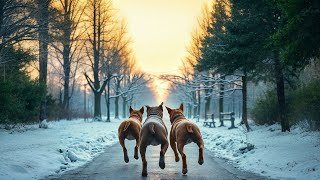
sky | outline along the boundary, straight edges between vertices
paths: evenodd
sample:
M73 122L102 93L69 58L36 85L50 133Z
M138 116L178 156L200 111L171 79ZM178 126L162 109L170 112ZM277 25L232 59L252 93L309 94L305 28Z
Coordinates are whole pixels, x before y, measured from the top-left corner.
M200 15L203 4L210 0L114 0L113 2L115 7L119 10L119 14L126 19L129 33L133 40L132 48L135 53L138 65L144 72L155 75L168 74L178 74L181 61L186 54L186 47L190 41L192 30L197 26L197 20ZM165 100L165 88L168 86L156 80L154 82L154 88L158 97L158 101Z

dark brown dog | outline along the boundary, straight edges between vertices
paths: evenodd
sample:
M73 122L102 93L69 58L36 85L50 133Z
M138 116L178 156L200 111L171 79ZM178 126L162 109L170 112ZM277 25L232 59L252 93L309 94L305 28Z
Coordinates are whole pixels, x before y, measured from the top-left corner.
M138 156L138 150L140 138L140 134L142 123L142 116L144 112L144 107L143 107L139 110L133 110L130 105L129 112L130 110L130 115L128 119L124 120L120 125L118 129L118 136L121 147L122 145L124 156L124 160L127 164L129 161L128 155L127 153L127 149L126 149L124 140L126 139L131 140L136 140L136 144L134 154L134 158L136 159L140 158Z
M158 106L154 107L146 106L147 108L147 117L142 127L140 135L140 153L142 161L143 166L142 171L142 176L147 176L147 162L145 156L147 146L151 145L155 146L161 144L161 147L159 163L160 168L163 169L165 168L165 159L164 157L168 147L168 143L167 134L168 134L167 129L162 119L163 117L163 106L162 108L163 103L162 103Z
M180 109L172 109L168 107L166 107L170 116L170 121L172 125L170 135L170 144L174 152L176 162L180 161L179 160L179 157L177 152L177 148L182 158L183 168L181 173L186 174L188 170L187 167L186 156L183 150L184 146L189 143L193 142L197 144L199 148L199 153L198 162L201 166L204 162L203 157L203 151L204 145L202 137L199 129L196 124L192 123L191 121L187 120L183 114L183 104L181 104L179 108Z

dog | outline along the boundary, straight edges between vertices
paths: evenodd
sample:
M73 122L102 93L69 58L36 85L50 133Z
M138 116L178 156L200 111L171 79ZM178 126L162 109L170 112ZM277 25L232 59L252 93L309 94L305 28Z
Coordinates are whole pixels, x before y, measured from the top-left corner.
M196 124L186 119L183 113L183 105L182 103L178 109L172 109L168 107L166 107L167 110L169 114L170 118L171 125L172 125L170 133L170 145L174 152L175 156L175 161L177 162L180 160L177 152L177 148L182 158L182 173L185 174L188 172L186 158L186 156L183 150L184 146L192 142L196 143L197 144L199 148L199 153L198 162L201 166L204 162L203 156L204 144L204 143L199 129Z
M142 161L142 176L147 176L147 163L145 155L147 146L151 145L154 146L161 145L160 157L159 162L159 167L162 169L166 168L165 167L165 154L167 150L169 145L167 137L168 133L167 129L162 118L163 118L163 103L162 103L158 106L154 107L146 106L147 110L147 117L144 123L143 124L140 134L140 154Z
M138 154L138 150L140 142L140 133L142 125L142 116L144 112L144 107L143 107L139 110L133 110L130 105L130 107L129 110L130 114L128 119L124 120L119 126L118 130L118 134L119 142L122 147L124 156L124 160L127 164L129 162L129 158L127 153L127 149L126 149L124 140L126 139L129 140L136 140L136 143L134 153L134 157L135 159L139 159Z

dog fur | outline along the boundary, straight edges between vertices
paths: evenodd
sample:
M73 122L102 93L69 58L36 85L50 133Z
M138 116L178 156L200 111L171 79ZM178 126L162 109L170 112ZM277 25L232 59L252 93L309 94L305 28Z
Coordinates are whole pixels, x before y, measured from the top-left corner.
M192 142L196 143L197 144L199 148L199 153L198 162L201 166L204 162L203 157L204 143L199 129L196 124L186 119L183 113L183 105L182 103L178 109L172 109L168 107L166 107L170 117L170 121L172 125L170 135L170 145L172 148L174 152L175 156L175 161L177 162L180 160L177 152L177 148L182 158L182 173L185 174L188 172L186 158L186 156L183 150L184 146Z
M144 112L144 107L143 107L139 110L133 110L130 105L130 107L129 110L130 114L129 118L123 121L119 126L118 130L118 134L119 142L122 147L124 156L124 160L127 164L129 162L129 158L127 152L127 150L125 146L125 139L130 140L136 140L136 144L134 152L134 157L135 159L139 159L138 154L138 150L140 142L140 133L142 125L142 116Z
M151 145L154 146L161 145L161 147L159 163L160 168L163 169L165 168L165 154L169 145L167 137L168 134L167 129L163 121L163 103L162 103L158 106L154 107L146 106L147 110L147 117L144 123L143 124L140 134L140 153L142 161L143 168L142 169L142 176L147 176L147 162L145 156L147 146Z

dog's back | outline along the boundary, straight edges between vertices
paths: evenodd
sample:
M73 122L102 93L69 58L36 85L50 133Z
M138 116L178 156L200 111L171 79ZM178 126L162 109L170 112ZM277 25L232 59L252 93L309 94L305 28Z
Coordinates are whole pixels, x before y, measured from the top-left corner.
M198 143L199 139L201 139L201 136L200 131L197 125L190 121L184 118L182 118L172 126L171 130L172 132L171 134L175 136L174 139L181 139L181 140L183 144L188 144L192 142L197 143Z
M140 135L141 139L143 137L145 140L146 145L151 145L155 146L161 144L161 140L168 135L167 130L167 129L164 123L160 117L154 116L149 116L146 120L142 127Z
M123 138L130 140L134 140L135 138L134 136L137 132L139 135L141 128L141 122L138 122L136 119L132 118L128 118L127 120L123 121L120 125L118 129L118 136L123 136Z

